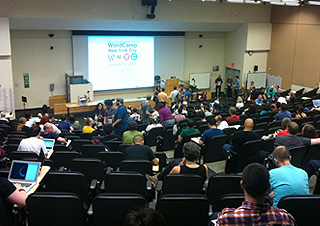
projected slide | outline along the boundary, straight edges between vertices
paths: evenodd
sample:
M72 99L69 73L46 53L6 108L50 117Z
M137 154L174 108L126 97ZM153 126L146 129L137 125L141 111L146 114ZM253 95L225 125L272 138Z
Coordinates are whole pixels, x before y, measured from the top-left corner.
M88 36L88 79L92 84L94 90L106 90L130 88L148 87L153 86L154 82L154 37L112 36Z

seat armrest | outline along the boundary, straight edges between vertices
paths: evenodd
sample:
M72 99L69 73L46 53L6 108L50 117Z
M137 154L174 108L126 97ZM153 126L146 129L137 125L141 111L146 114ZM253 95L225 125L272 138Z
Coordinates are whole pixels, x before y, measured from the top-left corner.
M152 189L152 185L151 181L147 180L146 183L146 187L147 191L151 191Z
M105 182L104 179L100 186L100 190L104 191L105 189Z
M159 180L157 184L156 190L159 192L161 192L163 184L163 183L164 182Z
M95 190L97 187L98 181L95 179L93 179L90 184L89 189L91 190Z

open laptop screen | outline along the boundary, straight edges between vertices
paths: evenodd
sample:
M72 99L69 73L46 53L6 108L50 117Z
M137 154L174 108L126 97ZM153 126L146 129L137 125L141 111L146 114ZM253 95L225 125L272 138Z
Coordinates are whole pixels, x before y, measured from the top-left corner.
M45 147L49 150L53 149L55 141L54 139L43 139L44 143L45 143Z
M319 107L320 105L320 101L318 98L317 100L313 100L313 103L314 107Z
M32 181L36 181L37 177L40 167L40 163L36 162L31 162L17 161L13 161L11 167L8 180L19 180Z

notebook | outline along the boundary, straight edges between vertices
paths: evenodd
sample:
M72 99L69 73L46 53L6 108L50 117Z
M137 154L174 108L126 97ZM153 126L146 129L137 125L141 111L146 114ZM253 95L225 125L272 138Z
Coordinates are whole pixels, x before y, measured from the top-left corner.
M39 162L31 162L19 160L13 160L11 166L9 173L8 180L13 183L17 183L21 185L23 190L24 189L27 193L35 184L36 186L38 176L40 172L41 167L41 163Z
M317 100L313 100L313 103L314 107L319 107L320 105L320 101L318 98Z
M53 149L55 143L55 139L51 139L45 138L43 140L45 144L46 149L49 151Z

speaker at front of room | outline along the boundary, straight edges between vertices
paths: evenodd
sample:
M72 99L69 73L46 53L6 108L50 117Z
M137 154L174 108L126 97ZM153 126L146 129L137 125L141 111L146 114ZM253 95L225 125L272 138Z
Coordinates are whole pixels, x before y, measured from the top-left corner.
M257 72L258 70L258 65L255 65L254 68L254 72Z

